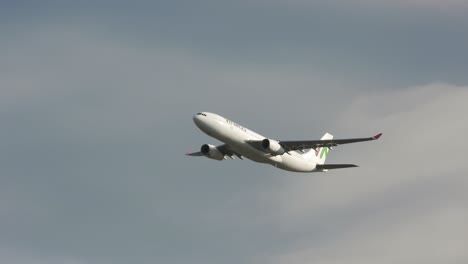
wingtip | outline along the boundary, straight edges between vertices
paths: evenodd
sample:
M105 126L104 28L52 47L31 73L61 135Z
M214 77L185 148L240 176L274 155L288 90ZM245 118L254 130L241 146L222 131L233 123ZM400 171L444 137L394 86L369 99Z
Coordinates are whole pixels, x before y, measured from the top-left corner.
M190 155L192 153L190 151L186 151L185 155Z
M382 133L380 133L378 134L373 137L375 141L376 140L379 139L382 135Z

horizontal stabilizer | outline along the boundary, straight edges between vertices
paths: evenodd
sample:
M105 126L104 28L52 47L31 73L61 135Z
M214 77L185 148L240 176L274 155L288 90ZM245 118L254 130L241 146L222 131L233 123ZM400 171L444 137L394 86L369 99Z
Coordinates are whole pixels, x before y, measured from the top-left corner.
M199 152L193 152L193 153L189 151L187 151L186 154L188 156L203 156L203 153Z
M338 169L354 167L358 167L357 165L351 164L323 164L321 165L319 164L315 166L318 171L324 171L332 169Z

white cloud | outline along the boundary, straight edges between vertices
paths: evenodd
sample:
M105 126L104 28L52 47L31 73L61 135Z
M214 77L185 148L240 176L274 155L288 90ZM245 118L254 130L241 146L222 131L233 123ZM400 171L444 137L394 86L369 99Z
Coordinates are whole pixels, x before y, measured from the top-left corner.
M464 122L468 107L468 88L437 83L419 87L412 87L405 90L359 96L338 121L342 130L361 135L367 131L377 131L381 129L384 134L380 141L358 145L341 146L330 153L330 161L335 154L341 162L356 162L361 168L304 176L292 176L268 192L261 194L261 200L268 204L276 216L274 220L280 229L304 235L283 254L275 255L270 259L272 263L423 263L467 263L468 253L464 249L468 241L468 228L465 223L468 219L468 186L466 160L468 124Z
M298 250L274 257L270 263L288 263L299 264L312 262L325 264L340 263L448 263L466 263L468 256L466 249L466 237L467 231L464 227L468 218L468 214L463 206L440 206L427 211L418 210L412 214L393 221L378 218L369 224L362 225L347 233L345 237L331 244L325 242L324 245L316 244L310 247L306 245L298 246Z

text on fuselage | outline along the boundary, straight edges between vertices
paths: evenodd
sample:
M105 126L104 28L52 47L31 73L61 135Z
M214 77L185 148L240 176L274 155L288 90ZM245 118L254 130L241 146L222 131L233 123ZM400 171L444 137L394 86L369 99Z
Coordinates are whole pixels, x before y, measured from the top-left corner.
M227 119L225 119L226 123L232 126L236 127L245 132L247 132L247 129L236 123Z

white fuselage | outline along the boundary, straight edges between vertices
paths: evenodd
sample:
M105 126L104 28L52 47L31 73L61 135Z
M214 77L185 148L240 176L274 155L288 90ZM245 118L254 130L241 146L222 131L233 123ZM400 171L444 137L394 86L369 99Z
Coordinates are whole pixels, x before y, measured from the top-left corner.
M266 138L228 119L212 113L206 112L202 112L203 115L199 114L193 117L194 122L198 128L208 135L217 139L225 143L230 146L232 150L253 161L262 163L266 163L285 170L299 172L311 172L315 171L317 162L308 156L296 151L292 151L279 155L272 155L256 148L245 141L254 140L260 141Z

